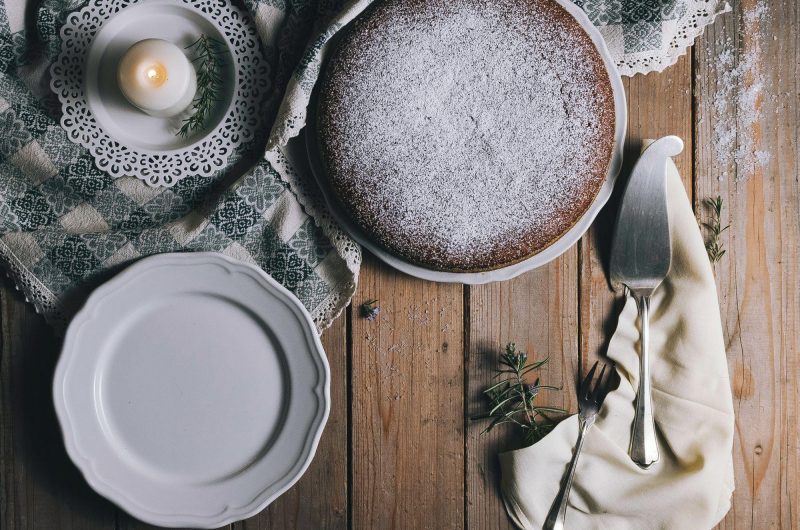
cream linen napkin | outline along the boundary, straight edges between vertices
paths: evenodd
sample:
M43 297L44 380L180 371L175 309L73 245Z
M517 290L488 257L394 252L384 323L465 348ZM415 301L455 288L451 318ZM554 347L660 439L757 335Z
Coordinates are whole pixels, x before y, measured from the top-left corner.
M628 297L608 349L608 356L616 362L621 379L619 389L609 394L594 427L589 431L577 469L566 515L566 529L705 529L713 527L729 511L733 484L732 449L734 426L734 412L714 278L695 217L674 163L670 159L667 172L667 195L673 247L672 268L653 298L651 308L651 364L655 418L661 459L648 470L639 469L627 456L638 376L636 304ZM531 447L500 455L504 501L511 518L523 529L540 529L555 496L579 433L577 415L560 423L547 437Z

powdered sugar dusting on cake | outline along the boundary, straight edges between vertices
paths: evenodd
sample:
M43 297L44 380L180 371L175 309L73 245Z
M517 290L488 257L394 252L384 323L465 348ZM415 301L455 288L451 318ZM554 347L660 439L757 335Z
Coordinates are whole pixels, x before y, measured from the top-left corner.
M333 186L356 221L372 233L389 250L432 267L465 270L485 269L522 259L544 247L565 232L589 206L604 179L613 140L613 102L607 75L588 37L567 14L544 0L503 0L492 2L469 0L386 1L377 11L357 23L328 67L320 98L320 134Z

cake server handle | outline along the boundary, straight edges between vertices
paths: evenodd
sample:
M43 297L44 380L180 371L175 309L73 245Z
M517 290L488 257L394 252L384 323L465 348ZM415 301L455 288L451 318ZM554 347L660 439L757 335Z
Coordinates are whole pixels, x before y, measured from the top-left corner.
M651 392L649 357L649 318L650 296L636 296L637 303L641 325L640 346L640 369L638 390L636 400L634 421L631 440L630 455L632 460L642 468L648 468L659 459L659 452L657 444L654 421Z

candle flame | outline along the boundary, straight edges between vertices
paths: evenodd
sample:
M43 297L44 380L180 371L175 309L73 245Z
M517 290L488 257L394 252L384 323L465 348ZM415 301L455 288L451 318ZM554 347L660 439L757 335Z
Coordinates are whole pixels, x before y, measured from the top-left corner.
M147 80L151 85L155 87L159 87L165 83L167 79L167 73L166 69L163 65L159 64L155 64L148 67L145 71L145 76Z

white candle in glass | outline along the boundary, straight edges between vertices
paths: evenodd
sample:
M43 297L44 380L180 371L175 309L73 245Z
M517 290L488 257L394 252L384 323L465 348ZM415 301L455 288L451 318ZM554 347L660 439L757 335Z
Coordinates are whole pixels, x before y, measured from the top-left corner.
M135 43L123 56L118 67L117 78L120 89L129 102L148 114L158 117L172 117L184 111L191 103L196 93L197 85L195 69L181 49L177 46L167 41L159 39L147 39Z

